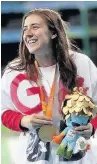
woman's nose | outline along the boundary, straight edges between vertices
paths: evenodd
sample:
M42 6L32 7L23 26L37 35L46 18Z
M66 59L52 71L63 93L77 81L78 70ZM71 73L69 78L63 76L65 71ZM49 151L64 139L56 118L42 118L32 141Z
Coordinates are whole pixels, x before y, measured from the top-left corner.
M27 28L25 35L28 36L33 36L33 32L31 28L29 28L28 30Z

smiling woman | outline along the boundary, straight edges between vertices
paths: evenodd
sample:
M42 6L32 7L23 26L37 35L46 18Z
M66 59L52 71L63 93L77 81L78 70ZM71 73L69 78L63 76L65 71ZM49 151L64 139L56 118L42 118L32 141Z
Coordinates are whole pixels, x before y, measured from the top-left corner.
M28 164L32 163L37 164L54 164L52 163L59 164L65 163L63 164L73 164L73 160L77 164L91 164L91 159L93 164L95 164L96 160L94 157L95 152L91 153L87 152L87 156L85 153L80 153L80 151L76 150L77 153L73 152L72 158L68 162L64 157L56 156L56 150L58 146L52 142L52 136L58 133L64 129L66 125L65 120L62 115L61 107L64 100L66 94L71 93L74 87L83 87L87 91L86 94L97 104L97 69L93 62L88 57L73 50L73 46L70 41L67 35L66 30L66 25L61 18L61 16L57 12L47 9L36 9L31 11L24 16L22 24L22 36L19 47L19 56L7 65L2 80L2 121L3 125L10 129L14 131L21 132L18 147L15 153L16 160L12 162L19 164ZM92 134L94 134L97 127L94 122L89 120L88 125L76 127L76 133L79 133L80 128L85 138L90 138ZM95 119L97 120L97 116Z
M55 35L54 35L52 31L50 31L46 23L46 21L43 16L39 16L36 12L36 15L35 13L29 16L24 20L23 29L23 39L26 46L31 54L35 54L35 57L38 62L39 62L39 66L47 66L49 65L49 61L52 66L55 62L56 63L55 59L53 59L53 55L51 54L53 54L52 43L52 39L53 39L57 36ZM48 57L48 62L46 62L47 60ZM40 57L41 55L41 59Z
M41 16L33 14L34 15L31 15L25 19L23 27L23 38L26 46L31 54L35 53L35 57L36 57L40 54L39 52L43 50L44 51L49 52L49 49L48 48L52 49L50 39L51 41L50 36L51 38L51 33L48 28L43 18L41 18ZM45 53L41 54L43 55ZM42 59L42 55L41 57Z

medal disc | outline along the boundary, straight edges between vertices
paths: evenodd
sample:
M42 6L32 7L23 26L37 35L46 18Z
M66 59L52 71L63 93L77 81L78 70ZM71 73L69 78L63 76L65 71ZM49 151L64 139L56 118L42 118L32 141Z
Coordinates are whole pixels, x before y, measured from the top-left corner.
M54 126L50 125L43 125L39 130L38 134L40 139L44 142L51 142L53 138L53 136L57 135L56 134L56 130Z

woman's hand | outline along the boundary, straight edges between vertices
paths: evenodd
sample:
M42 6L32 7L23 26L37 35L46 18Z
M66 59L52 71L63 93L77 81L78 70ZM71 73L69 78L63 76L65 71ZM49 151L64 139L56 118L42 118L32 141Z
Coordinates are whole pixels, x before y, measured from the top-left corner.
M23 117L21 120L21 126L24 127L28 128L29 129L33 127L39 127L44 124L52 124L52 119L49 118L43 115L39 114L31 114L33 115L28 115Z
M89 139L91 136L93 129L93 127L91 123L87 123L89 124L81 126L75 128L73 133L77 133L84 137L84 138Z

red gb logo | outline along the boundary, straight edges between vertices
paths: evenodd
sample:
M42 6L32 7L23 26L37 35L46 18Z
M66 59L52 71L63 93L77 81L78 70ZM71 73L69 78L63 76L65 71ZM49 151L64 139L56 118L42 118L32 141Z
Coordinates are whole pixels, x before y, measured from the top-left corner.
M18 75L17 75L14 79L11 84L10 89L11 96L13 103L17 109L18 110L25 114L29 114L36 113L42 111L42 107L40 101L40 91L39 87L36 87L32 86L28 80L27 76L25 75L27 74L20 74Z

